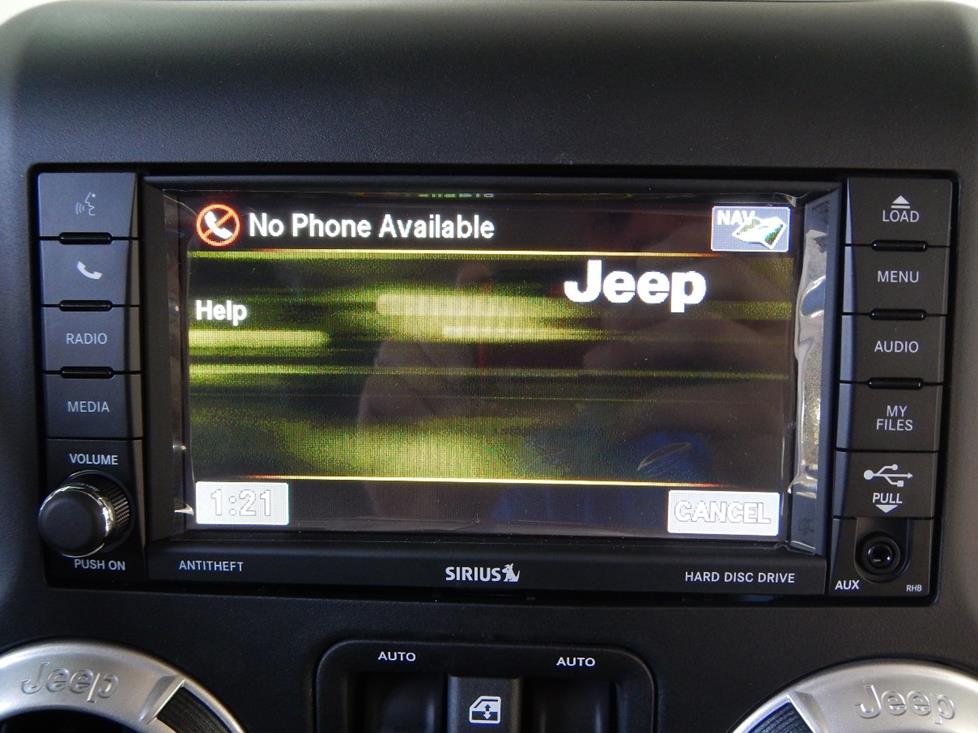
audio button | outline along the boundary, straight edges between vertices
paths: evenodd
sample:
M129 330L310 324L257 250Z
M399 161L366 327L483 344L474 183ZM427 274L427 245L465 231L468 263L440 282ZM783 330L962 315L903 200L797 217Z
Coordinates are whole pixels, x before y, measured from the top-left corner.
M940 383L944 380L945 318L940 316L909 320L874 319L868 316L843 316L840 368L840 380L848 382L865 382L875 378L898 378L917 379L926 383Z

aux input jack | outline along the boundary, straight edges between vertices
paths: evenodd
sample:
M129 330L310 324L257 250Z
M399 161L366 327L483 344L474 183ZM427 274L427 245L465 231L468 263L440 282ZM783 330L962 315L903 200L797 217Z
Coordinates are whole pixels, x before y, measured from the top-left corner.
M867 573L877 579L891 578L899 574L903 567L904 553L899 542L890 536L882 533L877 533L869 536L861 543L857 558L860 567Z

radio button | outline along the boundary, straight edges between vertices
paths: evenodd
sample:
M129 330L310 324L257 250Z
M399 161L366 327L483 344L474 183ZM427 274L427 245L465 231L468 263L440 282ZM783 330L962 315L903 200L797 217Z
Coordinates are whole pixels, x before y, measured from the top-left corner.
M940 247L949 245L952 193L952 184L949 180L917 179L855 178L848 181L848 199L847 244L872 244L878 241L900 241L921 242Z
M44 335L44 370L57 371L66 367L106 367L116 371L139 371L139 343L138 310L122 307L98 311L64 311L58 308L48 307L43 309Z
M914 321L879 320L864 316L843 315L840 377L842 381L865 382L873 378L915 378L927 383L941 383L944 377L944 359L945 317L931 317Z
M936 453L862 453L836 452L835 471L835 515L850 517L930 518L934 516L938 457Z
M849 450L878 451L935 451L939 450L942 390L940 386L926 386L919 389L873 389L865 385L841 384L839 393L838 448Z
M137 305L139 300L137 272L138 246L135 242L114 242L106 244L78 244L66 245L56 241L42 241L41 246L42 294L44 305L55 306L67 301L93 301L110 303L116 305Z
M447 707L447 733L469 733L473 731L491 730L495 733L519 733L521 717L521 682L517 679L479 678L450 676L448 680Z
M141 437L141 378L136 375L116 375L109 378L81 378L71 379L49 374L45 379L47 433L50 437L63 438L118 438Z
M106 234L113 238L131 238L133 234L136 176L131 173L102 172L98 173L84 172L80 173L42 173L38 177L39 232L41 237L57 237L65 233L85 233Z
M931 315L947 313L948 255L948 248L929 248L923 251L885 250L868 247L845 247L845 273L843 307L845 313L868 314L875 310L921 310Z

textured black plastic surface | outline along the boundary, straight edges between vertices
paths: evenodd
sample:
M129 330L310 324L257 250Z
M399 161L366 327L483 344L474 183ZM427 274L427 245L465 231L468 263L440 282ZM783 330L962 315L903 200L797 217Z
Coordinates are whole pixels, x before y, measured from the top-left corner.
M192 693L182 687L176 692L158 714L157 719L169 726L172 730L181 733L228 733L228 729L217 716Z
M2 360L0 364L0 467L5 478L0 526L0 648L48 636L84 636L134 644L187 670L223 700L249 731L312 731L314 664L328 646L346 638L416 638L623 646L635 652L654 672L658 691L657 732L725 731L785 683L833 663L880 655L934 658L974 671L978 664L978 587L975 583L978 455L971 446L978 427L978 332L971 318L978 310L978 71L978 17L966 5L905 2L628 2L450 3L79 2L32 11L0 29L0 184ZM127 168L135 160L173 172L306 172L451 170L716 177L823 175L842 170L941 172L959 181L957 242L951 258L958 280L950 342L947 465L943 475L942 559L933 605L769 606L690 605L607 598L579 606L572 598L479 600L453 595L436 603L421 593L388 597L342 592L307 598L55 589L45 584L34 518L40 494L37 358L31 221L32 171L43 166Z
M750 733L811 733L811 728L806 724L797 711L790 703L786 703L769 717L754 727Z

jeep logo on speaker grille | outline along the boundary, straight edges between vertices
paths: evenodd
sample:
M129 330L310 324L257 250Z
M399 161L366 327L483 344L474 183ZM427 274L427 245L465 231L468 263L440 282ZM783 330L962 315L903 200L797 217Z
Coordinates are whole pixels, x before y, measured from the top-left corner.
M66 693L79 696L91 703L110 698L116 692L120 679L115 675L86 668L74 670L67 667L52 667L51 662L42 662L36 674L22 682L20 690L26 695L32 695L42 691L52 694Z
M956 705L952 699L942 694L927 693L917 690L908 690L904 691L888 690L879 691L874 684L864 685L864 701L856 703L858 715L865 719L874 719L883 715L895 717L912 716L929 719L936 725L940 725L943 721L954 719L956 712Z

